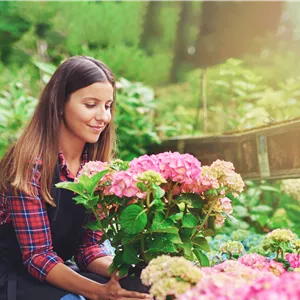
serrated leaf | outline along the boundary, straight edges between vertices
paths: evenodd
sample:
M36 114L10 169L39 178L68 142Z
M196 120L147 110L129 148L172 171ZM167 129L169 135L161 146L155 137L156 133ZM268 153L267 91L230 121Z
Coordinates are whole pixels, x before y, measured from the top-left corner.
M135 204L132 204L123 210L120 216L120 217L119 221L122 228L126 233L131 234L136 234L142 231L145 227L147 223L147 216L143 211L143 209L139 206Z
M193 244L195 248L199 248L207 252L210 252L210 248L208 243L206 239L203 237L196 237L192 240L192 244Z
M193 252L197 258L199 262L202 267L206 267L210 266L210 263L208 258L201 250L196 248L197 249L193 249Z
M58 188L62 188L73 191L74 192L82 196L85 196L85 190L83 185L79 183L71 182L60 182L54 185Z
M192 228L196 227L198 223L197 219L194 215L190 214L185 214L187 215L183 216L182 221L182 227L188 228Z

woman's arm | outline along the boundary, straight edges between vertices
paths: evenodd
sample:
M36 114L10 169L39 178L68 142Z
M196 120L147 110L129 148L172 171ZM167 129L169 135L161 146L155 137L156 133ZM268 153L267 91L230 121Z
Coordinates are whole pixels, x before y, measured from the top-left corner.
M111 277L110 273L109 275L108 273L108 269L111 264L113 260L113 256L103 256L105 257L101 257L97 258L88 265L87 268L88 271L91 272L107 277Z
M75 294L84 296L85 298L93 300L101 300L134 299L151 299L150 295L126 290L121 287L118 280L118 277L114 274L110 280L107 284L100 284L84 277L72 270L64 264L59 263L54 267L51 270L46 276L46 280L53 285L58 287L69 291Z

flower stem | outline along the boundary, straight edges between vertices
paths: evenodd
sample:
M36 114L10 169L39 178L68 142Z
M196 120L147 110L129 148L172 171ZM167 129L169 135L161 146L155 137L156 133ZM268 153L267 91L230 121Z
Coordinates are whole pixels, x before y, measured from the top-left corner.
M218 200L218 197L215 197L215 198L212 202L211 206L210 206L208 211L204 219L204 220L197 229L195 233L192 237L192 239L202 230L206 223L209 217L211 212L213 209L215 205Z
M96 218L97 222L98 220L98 224L100 228L100 229L103 233L103 234L106 238L106 239L110 240L109 237L105 231L102 225L100 218L97 213L95 208L93 206L92 211L93 213Z
M278 248L276 252L276 255L275 260L278 261L279 253L279 249L281 248Z

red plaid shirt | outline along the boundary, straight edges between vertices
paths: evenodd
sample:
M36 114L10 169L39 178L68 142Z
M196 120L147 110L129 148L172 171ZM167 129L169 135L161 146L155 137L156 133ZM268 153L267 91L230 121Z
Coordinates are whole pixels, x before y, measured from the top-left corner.
M6 223L13 222L14 229L21 249L23 262L31 275L42 281L44 281L47 274L56 264L64 262L53 250L50 228L45 201L41 200L40 191L40 168L37 168L32 179L32 185L38 196L33 197L20 192L15 197L9 193L5 194L0 194L0 226ZM85 270L87 265L97 258L110 255L108 249L103 245L98 245L102 235L102 231L94 231L86 229L79 247L75 255L75 259L77 264L81 270ZM60 176L60 181L74 181L74 176L67 167L65 159L61 151L59 154ZM82 166L88 161L87 156L87 150L82 155L82 163L79 170L81 170Z

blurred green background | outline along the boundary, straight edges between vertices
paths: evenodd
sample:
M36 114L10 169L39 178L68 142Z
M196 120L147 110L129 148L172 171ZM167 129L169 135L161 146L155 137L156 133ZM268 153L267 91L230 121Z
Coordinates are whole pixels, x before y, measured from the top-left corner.
M297 18L300 12L300 2L265 1L234 2L218 1L77 1L54 2L40 1L0 1L0 158L17 138L33 111L42 88L46 84L56 67L66 58L75 55L88 55L103 61L114 71L118 79L117 114L119 157L128 160L147 152L149 144L159 143L165 138L182 135L211 135L257 127L300 117L300 22ZM236 217L240 219L240 226L258 232L265 232L269 229L285 226L293 227L297 231L300 224L297 217L300 193L289 193L289 189L281 190L282 181L266 182L248 182L247 191L235 210Z

